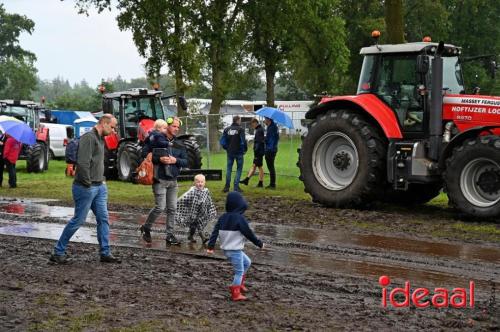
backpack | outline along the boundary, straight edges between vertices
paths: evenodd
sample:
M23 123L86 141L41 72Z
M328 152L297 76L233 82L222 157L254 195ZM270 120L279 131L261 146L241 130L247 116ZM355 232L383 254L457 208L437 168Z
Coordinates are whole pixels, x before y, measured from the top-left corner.
M76 165L77 163L78 155L79 139L73 139L67 144L65 152L65 157L66 163Z
M227 150L228 146L228 140L227 136L226 131L224 131L222 136L221 137L219 141L220 144L224 150Z
M153 168L152 157L152 153L148 153L147 157L146 157L136 170L137 175L136 176L136 182L140 184L146 185L150 185L153 184L154 166Z

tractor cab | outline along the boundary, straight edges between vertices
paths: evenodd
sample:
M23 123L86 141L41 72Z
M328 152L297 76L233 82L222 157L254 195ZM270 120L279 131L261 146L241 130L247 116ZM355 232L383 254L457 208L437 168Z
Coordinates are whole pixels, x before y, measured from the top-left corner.
M0 115L10 116L15 118L29 125L34 131L38 129L39 125L39 119L36 113L37 104L32 101L10 100L0 100Z
M425 136L428 131L429 106L428 102L431 90L432 74L430 63L438 47L438 43L422 42L392 45L378 45L362 48L359 54L364 55L364 59L358 86L357 94L373 94L387 105L395 113L402 132L409 136ZM461 67L459 59L460 49L452 45L446 44L442 53L443 65L443 90L448 94L461 94L465 93Z
M160 119L165 119L165 115L161 97L162 91L143 89L132 89L127 91L107 93L103 95L103 113L113 114L118 119L119 134L122 139L138 139L142 141L147 133L152 129L155 120Z

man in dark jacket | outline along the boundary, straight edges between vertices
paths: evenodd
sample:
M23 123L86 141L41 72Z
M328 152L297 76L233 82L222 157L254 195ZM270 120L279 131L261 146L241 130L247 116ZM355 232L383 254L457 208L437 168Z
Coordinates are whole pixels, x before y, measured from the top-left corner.
M54 252L50 257L50 261L60 265L69 262L65 251L69 241L74 234L86 220L89 210L92 210L95 216L97 225L97 238L100 248L100 261L106 263L121 263L120 259L111 255L109 244L109 228L107 204L108 193L104 175L104 137L109 135L116 130L117 122L116 118L109 114L104 114L99 120L97 124L92 130L81 137L79 143L76 173L72 188L73 199L75 204L75 215L66 225L55 247Z
M244 130L241 126L241 118L238 116L234 116L232 125L224 129L223 134L220 140L220 144L227 152L226 182L223 191L228 193L230 186L232 169L235 160L237 164L237 169L234 181L234 191L243 192L239 187L240 179L243 167L244 158L243 157L247 150L247 144Z
M259 181L257 187L263 187L263 179L264 175L263 166L263 159L265 152L264 139L265 135L264 134L264 130L257 119L253 118L251 121L251 124L255 132L254 141L254 145L253 149L254 153L254 157L253 164L248 173L246 178L239 182L243 184L248 185L250 179L258 167L259 173Z
M180 120L174 117L169 125L163 120L156 120L155 127L160 127L148 138L149 151L152 151L152 160L154 167L154 176L153 191L155 199L155 205L149 213L145 223L140 229L143 234L143 238L146 242L151 243L152 239L150 234L152 226L161 213L166 209L167 218L166 229L166 245L176 245L180 244L173 232L175 221L177 205L177 196L178 190L177 177L182 167L186 167L188 163L186 150L184 145L176 136L180 128Z
M267 127L266 131L265 142L265 156L266 164L268 168L270 175L270 184L265 188L270 189L276 189L276 174L274 162L278 149L279 134L278 127L272 119L266 117L264 121Z

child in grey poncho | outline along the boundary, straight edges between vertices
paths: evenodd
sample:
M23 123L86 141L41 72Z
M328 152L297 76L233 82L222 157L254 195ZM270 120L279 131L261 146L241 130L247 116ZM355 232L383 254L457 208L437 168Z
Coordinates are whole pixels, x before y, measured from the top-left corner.
M176 221L179 225L189 227L189 233L188 240L193 243L195 243L194 235L197 233L200 237L204 245L208 240L208 235L203 232L204 229L209 222L217 218L217 214L216 209L211 197L210 192L205 186L206 181L204 176L201 174L197 174L194 179L194 185L178 199L177 206L177 212Z

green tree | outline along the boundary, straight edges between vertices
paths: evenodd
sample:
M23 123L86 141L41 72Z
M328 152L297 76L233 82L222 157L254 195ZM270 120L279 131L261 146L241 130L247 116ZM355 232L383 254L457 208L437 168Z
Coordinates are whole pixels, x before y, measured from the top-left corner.
M451 23L449 19L450 13L442 1L428 0L407 0L403 2L405 39L409 42L417 42L422 41L423 37L430 36L432 40L436 42L443 41L447 41L449 33L451 27ZM432 16L428 14L432 12Z
M3 4L0 4L0 98L17 99L28 99L33 91L36 87L36 69L33 64L37 57L32 53L23 49L19 44L19 37L22 32L32 33L34 29L34 22L25 16L14 14L10 14L5 11Z
M405 43L404 36L404 28L403 21L404 23L403 12L403 7L402 0L385 0L385 17L387 37L387 42L391 44ZM423 16L427 17L428 15Z
M495 79L488 76L486 68L491 60L496 56L498 62L500 53L500 25L498 22L500 15L500 6L498 1L478 0L444 0L447 9L450 13L451 30L449 34L449 42L462 47L462 54L464 58L482 55L492 55L493 57L479 61L464 63L464 77L468 94L471 93L473 88L477 86L481 87L481 94L499 94L498 86L499 84L498 74Z
M160 80L160 70L166 65L175 78L176 96L184 96L190 84L198 79L200 63L197 46L198 42L191 30L191 1L174 0L170 1L144 0L118 0L116 4L120 13L117 18L118 25L121 30L128 29L132 31L134 42L140 55L147 59L146 66L150 83ZM90 6L95 6L100 12L114 5L110 0L78 0L77 4L81 13L87 13ZM178 116L185 116L184 110L178 106Z
M297 13L291 15L297 19L291 23L294 28L293 34L295 35L294 49L290 53L287 62L288 67L300 87L310 95L321 92L337 93L342 90L345 79L345 74L349 61L349 51L346 45L346 38L345 23L340 14L337 0L315 0L313 1L297 2L294 9Z
M219 115L221 106L230 88L231 79L235 68L237 68L237 51L242 48L244 37L244 23L242 17L244 0L195 0L194 12L196 32L201 41L201 49L208 65L206 69L210 76L207 82L211 87L211 105L209 113L215 115ZM219 124L217 117L213 116L210 119L210 140L209 145L211 150L216 150L220 149L217 130Z
M275 79L276 73L282 70L286 59L293 47L294 40L290 23L296 21L290 16L298 11L292 11L293 6L296 1L292 0L284 0L280 1L270 0L255 0L249 2L245 8L245 18L247 23L248 33L248 48L250 52L255 58L265 73L266 83L266 104L270 106L275 106Z

